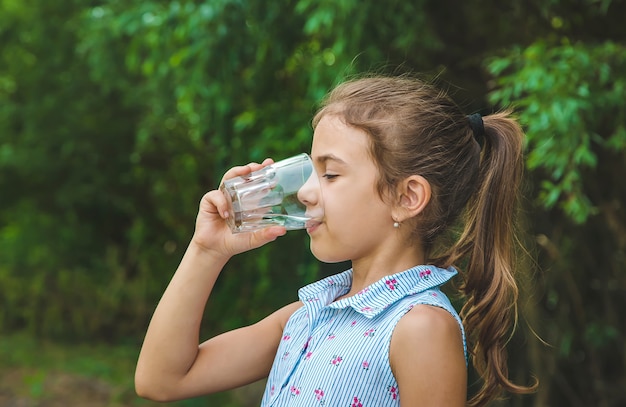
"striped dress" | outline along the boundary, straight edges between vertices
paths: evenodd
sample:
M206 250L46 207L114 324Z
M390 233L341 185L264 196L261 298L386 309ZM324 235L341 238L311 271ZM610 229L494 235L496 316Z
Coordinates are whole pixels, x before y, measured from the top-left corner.
M401 394L390 367L389 349L392 332L399 319L417 304L426 304L440 307L451 313L458 322L463 336L463 345L466 352L465 336L460 318L448 299L438 287L458 273L454 268L445 269L420 265L399 273L385 277L353 296L334 301L349 291L352 279L352 270L329 277L299 289L299 297L304 305L293 314L287 323L267 383L261 405L276 407L308 407L315 406L376 407L399 406Z

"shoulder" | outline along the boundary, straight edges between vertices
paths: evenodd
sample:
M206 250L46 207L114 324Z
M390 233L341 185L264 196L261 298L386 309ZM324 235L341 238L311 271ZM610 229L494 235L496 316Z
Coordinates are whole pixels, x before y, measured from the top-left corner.
M300 301L296 301L280 308L259 321L245 328L245 330L254 331L255 335L261 335L267 338L280 338L289 320L296 311L304 305Z
M462 334L457 321L451 313L442 307L420 304L414 307L401 318L393 332L390 347L390 361L392 370L399 386L402 402L411 405L438 405L461 406L465 404L467 372L464 353Z
M276 311L268 316L267 319L273 320L280 327L281 333L288 321L295 312L303 306L303 303L299 301L296 301L281 308Z
M400 319L394 331L393 337L399 340L409 340L412 342L422 340L443 339L449 339L462 345L462 335L459 324L450 311L439 306L426 304L417 304Z
M414 353L420 350L435 350L440 349L444 354L436 356L445 357L450 354L460 355L464 365L464 353L462 333L458 322L449 311L441 307L423 304L417 304L398 321L392 335L390 351L390 356L393 368L394 359L405 360L404 355ZM419 352L420 355L427 352ZM429 352L432 356L436 355Z

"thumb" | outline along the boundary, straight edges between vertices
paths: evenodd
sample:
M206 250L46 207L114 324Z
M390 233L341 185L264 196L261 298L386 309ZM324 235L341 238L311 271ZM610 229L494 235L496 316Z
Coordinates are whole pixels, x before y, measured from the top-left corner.
M286 228L281 226L273 226L254 231L249 234L249 244L251 248L257 248L263 245L273 241L277 239L277 238L286 234Z

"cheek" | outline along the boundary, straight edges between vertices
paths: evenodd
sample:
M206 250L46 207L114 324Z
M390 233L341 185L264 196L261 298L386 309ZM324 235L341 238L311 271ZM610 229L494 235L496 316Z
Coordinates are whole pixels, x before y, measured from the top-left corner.
M322 192L323 200L323 205L326 213L332 222L349 222L356 212L361 212L367 209L371 204L372 196L365 196L361 190L354 188L334 188L331 190L327 190Z
M359 257L360 247L364 244L363 237L368 235L371 231L371 226L365 218L360 214L348 207L342 207L335 211L330 213L319 230L310 237L310 249L313 255L319 260L326 263L335 263L350 260Z
M349 247L354 237L351 233L354 229L354 223L353 219L349 217L350 211L345 209L344 205L334 206L332 201L325 201L325 211L324 222L317 231L310 236L310 249L313 255L320 261L327 263L334 263L349 260L350 258Z
M327 217L328 226L334 234L344 234L346 229L353 231L366 228L376 223L379 218L386 218L390 212L388 207L379 200L375 192L370 191L366 186L358 189L347 189L338 194L334 194L329 196L325 196L324 203L325 213Z

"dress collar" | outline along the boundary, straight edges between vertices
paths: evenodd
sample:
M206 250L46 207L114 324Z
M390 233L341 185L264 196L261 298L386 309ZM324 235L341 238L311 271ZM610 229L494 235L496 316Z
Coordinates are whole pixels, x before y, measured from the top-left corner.
M396 302L407 296L416 294L441 285L448 281L457 274L456 268L450 267L445 269L430 265L418 265L402 272L387 276L367 287L355 295L335 301L335 299L348 292L352 283L353 270L351 269L308 285L300 289L298 293L300 299L308 309L314 308L319 309L326 306L333 309L341 309L349 307L368 318L372 318Z

